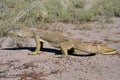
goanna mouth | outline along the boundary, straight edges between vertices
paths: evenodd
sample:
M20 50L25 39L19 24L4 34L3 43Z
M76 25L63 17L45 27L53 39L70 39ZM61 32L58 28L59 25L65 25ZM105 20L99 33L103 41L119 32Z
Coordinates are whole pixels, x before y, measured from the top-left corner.
M12 36L11 37L13 36L20 37L23 35L21 33L13 31L8 31L8 36Z
M14 35L14 32L12 31L8 31L8 36L10 36Z

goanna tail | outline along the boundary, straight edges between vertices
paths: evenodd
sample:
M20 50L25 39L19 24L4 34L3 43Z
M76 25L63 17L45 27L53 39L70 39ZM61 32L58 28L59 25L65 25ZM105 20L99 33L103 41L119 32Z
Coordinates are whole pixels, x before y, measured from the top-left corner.
M97 48L98 46L98 53L103 54L116 54L117 52L115 49L105 46L98 45Z

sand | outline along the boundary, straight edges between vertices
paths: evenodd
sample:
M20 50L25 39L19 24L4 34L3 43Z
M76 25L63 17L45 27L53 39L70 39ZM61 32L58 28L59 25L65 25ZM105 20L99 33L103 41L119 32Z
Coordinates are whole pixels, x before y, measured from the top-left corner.
M44 44L44 48L40 53L39 55L28 55L35 46L35 43L33 39L28 39L27 46L27 47L24 44L23 46L27 48L17 48L15 47L16 45L15 44L11 45L11 43L13 40L12 38L8 37L6 37L1 46L0 51L0 80L120 80L120 59L119 55L109 55L104 55L98 54L91 56L80 56L70 55L69 57L65 58L57 58L55 57L55 53L59 53L61 51L60 50L53 47L49 44ZM110 24L104 23L98 23L94 22L83 24L68 24L60 23L58 24L60 25L56 26L56 30L62 30L62 34L63 34L70 37L70 38L81 39L88 41L98 41L104 44L117 50L119 54L120 50L120 18L113 18L114 22L115 23L108 23ZM60 27L61 25L62 29Z

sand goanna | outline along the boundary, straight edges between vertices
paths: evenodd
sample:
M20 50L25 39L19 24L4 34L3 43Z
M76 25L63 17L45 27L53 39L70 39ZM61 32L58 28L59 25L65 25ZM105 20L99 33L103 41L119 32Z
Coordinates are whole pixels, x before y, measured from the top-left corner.
M80 40L71 39L66 36L65 36L60 33L52 31L39 29L32 29L28 28L26 29L20 29L9 31L8 34L13 36L25 38L27 37L34 38L36 43L36 47L35 51L30 54L38 54L42 47L43 47L42 43L46 42L52 45L53 47L60 48L63 56L68 56L68 50L73 50L74 53L74 49L78 50L79 51L90 53L99 54L116 54L117 51L114 49L104 45L100 45L98 44L94 45L91 43L87 43Z

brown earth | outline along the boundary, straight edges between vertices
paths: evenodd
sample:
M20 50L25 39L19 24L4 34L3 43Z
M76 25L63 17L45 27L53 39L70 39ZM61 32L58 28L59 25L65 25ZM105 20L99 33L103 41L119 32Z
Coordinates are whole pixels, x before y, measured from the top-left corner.
M40 52L42 54L38 55L28 55L29 52L34 49L35 45L34 39L30 39L26 40L29 42L24 42L21 46L25 47L23 48L17 48L18 45L14 43L13 39L9 37L6 38L1 38L4 39L3 43L1 44L0 53L0 80L120 80L120 57L117 55L101 55L99 54L91 56L80 56L72 55L71 54L69 58L57 58L55 57L55 53L59 53L60 51L61 50L52 47L51 45L47 44L44 45L44 49ZM82 24L71 24L55 23L53 27L47 27L47 29L59 31L63 34L70 37L71 38L81 39L92 42L95 41L105 44L113 48L117 49L119 55L120 49L120 18L113 18L114 23L102 23L94 22Z

